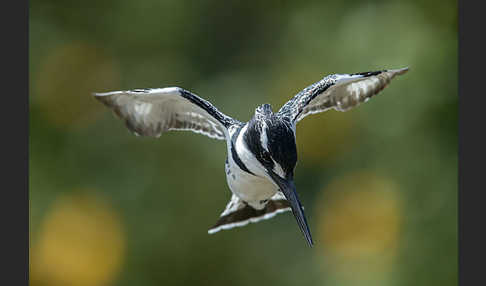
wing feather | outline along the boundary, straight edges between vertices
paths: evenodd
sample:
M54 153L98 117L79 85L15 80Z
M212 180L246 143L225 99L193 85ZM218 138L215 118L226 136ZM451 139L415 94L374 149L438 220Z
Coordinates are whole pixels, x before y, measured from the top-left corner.
M124 120L126 127L137 135L158 137L163 133L170 130L188 130L208 136L212 138L223 140L226 139L228 127L237 122L237 121L219 111L209 102L188 91L178 87L169 87L167 88L145 89L137 89L126 91L118 91L103 93L94 93L95 98L99 100L114 111L116 115Z
M294 124L301 120L308 115L326 111L331 108L340 111L346 111L362 103L367 101L374 95L378 93L385 88L396 75L401 75L408 71L408 66L407 68L359 73L353 74L334 74L325 77L321 80L304 89L290 100L280 109L278 113L284 116L290 117Z

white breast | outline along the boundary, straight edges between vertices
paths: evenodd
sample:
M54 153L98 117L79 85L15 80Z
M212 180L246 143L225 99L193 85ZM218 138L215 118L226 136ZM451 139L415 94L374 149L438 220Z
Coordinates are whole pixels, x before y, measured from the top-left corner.
M227 164L226 170L226 174L227 182L232 192L237 196L243 200L250 203L270 199L278 190L268 179L252 175L246 172L241 170L234 162Z
M247 127L246 125L241 131L236 141L235 147L240 159L245 165L254 175L248 173L240 169L233 159L231 152L231 143L228 144L228 163L226 166L226 172L227 182L232 192L237 196L243 200L250 203L255 202L250 205L261 205L257 202L269 199L277 192L278 189L267 176L264 168L248 149L243 141L243 135Z

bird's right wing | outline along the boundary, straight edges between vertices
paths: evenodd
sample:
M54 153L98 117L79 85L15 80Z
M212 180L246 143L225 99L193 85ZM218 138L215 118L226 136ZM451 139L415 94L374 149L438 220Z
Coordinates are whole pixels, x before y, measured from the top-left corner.
M330 75L304 89L287 102L278 112L281 116L289 118L295 124L308 115L334 109L338 111L346 111L366 101L386 87L395 76L403 74L408 71L408 68L377 71L352 74L336 74Z
M126 91L118 91L102 93L94 93L94 97L110 108L123 120L128 129L138 135L159 137L163 133L170 130L188 130L208 136L216 139L225 140L227 135L227 128L238 121L222 113L207 101L188 91L178 87L170 87L166 88L144 89L138 89Z

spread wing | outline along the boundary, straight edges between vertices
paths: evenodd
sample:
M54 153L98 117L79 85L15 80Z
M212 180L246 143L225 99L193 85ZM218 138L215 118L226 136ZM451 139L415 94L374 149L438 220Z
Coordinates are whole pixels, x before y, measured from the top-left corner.
M144 89L137 89L126 91L118 91L103 93L94 93L95 98L99 100L114 111L125 123L128 129L137 135L158 137L164 132L171 130L189 130L194 132L203 134L212 138L224 140L227 134L227 128L237 121L219 111L209 102L188 91L178 87L170 87L166 88Z
M335 74L327 76L303 90L286 103L278 112L282 116L289 117L295 124L308 115L325 111L332 108L339 111L346 111L366 101L386 87L395 76L403 74L408 71L408 67L400 69L367 72L352 74Z

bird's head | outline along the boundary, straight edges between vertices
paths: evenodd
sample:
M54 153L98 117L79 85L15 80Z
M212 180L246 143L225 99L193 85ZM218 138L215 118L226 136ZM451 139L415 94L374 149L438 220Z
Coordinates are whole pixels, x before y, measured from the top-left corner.
M265 104L258 107L255 112L255 116L249 122L244 137L245 143L261 165L260 174L266 177L274 183L285 196L291 205L292 211L309 245L312 246L313 242L307 222L297 194L295 185L293 180L295 167L297 162L297 154L294 125L288 118L274 113L269 104Z
M281 178L293 180L293 173L297 160L297 154L294 130L292 124L286 119L281 117L277 114L273 113L272 108L270 104L264 104L256 108L254 117L250 120L246 134L245 139L248 147L256 157L260 164L264 167L267 174L272 178L275 174Z
M271 117L273 115L273 111L271 105L269 104L263 104L259 106L255 109L255 111L254 118L257 120L263 120L263 119Z

